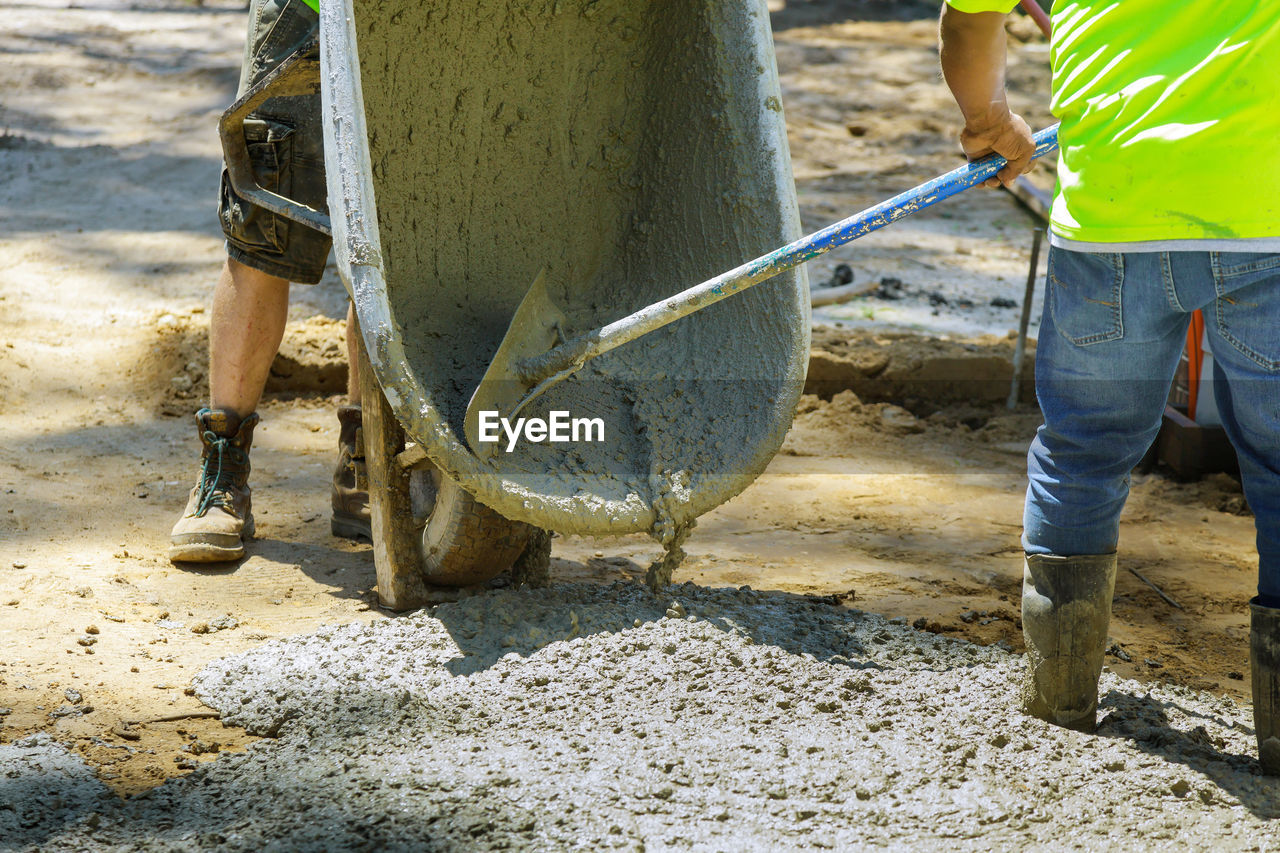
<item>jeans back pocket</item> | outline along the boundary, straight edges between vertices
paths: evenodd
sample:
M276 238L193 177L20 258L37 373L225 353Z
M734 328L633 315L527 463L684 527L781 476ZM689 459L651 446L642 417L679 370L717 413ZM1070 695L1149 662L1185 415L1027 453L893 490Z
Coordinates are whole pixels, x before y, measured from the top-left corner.
M1280 253L1253 253L1224 252L1211 254L1217 297L1214 308L1217 333L1238 351L1268 372L1280 372Z
M1062 336L1073 344L1082 346L1123 338L1122 287L1124 275L1124 257L1118 253L1094 253L1065 250L1054 247L1050 254L1048 275L1049 285L1047 297L1054 324Z

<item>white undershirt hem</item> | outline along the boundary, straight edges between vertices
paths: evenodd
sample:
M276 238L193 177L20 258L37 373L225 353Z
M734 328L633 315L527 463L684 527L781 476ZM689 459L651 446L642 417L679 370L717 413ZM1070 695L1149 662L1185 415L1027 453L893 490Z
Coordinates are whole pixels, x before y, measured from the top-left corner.
M1265 253L1280 252L1280 237L1273 237L1238 239L1187 239L1107 243L1071 240L1050 232L1050 242L1052 246L1065 250L1095 253L1124 253L1184 251Z

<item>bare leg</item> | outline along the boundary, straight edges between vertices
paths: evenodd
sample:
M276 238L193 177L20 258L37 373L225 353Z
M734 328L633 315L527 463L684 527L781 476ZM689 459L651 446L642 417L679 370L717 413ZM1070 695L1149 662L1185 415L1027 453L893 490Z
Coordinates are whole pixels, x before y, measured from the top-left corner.
M288 315L289 281L254 269L228 258L215 289L210 334L210 380L211 408L228 410L241 418L256 410L273 361L281 343Z
M170 559L175 562L221 562L238 559L244 555L243 539L253 535L249 455L253 430L258 421L255 412L287 321L289 282L228 259L215 288L210 333L210 364L211 410L197 414L203 448L200 477L184 512L171 532Z
M348 359L348 381L347 385L348 401L349 405L360 405L361 401L360 374L358 356L358 340L355 331L356 323L353 303L349 302L346 323L346 343Z

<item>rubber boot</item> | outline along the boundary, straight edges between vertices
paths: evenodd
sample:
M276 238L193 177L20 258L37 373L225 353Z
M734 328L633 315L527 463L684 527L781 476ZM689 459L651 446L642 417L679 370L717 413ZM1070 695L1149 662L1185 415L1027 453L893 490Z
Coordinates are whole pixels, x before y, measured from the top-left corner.
M354 539L362 538L372 541L370 509L363 437L361 406L341 406L337 413L340 424L339 459L334 473L331 496L332 510L331 532L336 536Z
M1028 666L1022 697L1025 712L1059 726L1079 731L1095 730L1099 680L1105 651L1116 571L1116 554L1063 557L1052 555L1026 555L1021 608Z
M1251 601L1250 661L1254 722L1260 761L1264 774L1272 776L1280 776L1280 610L1262 606L1255 601Z
M243 539L252 536L254 527L251 506L251 491L248 485L250 469L249 455L253 430L260 418L255 413L242 420L228 411L206 409L199 410L196 417L202 447L201 468L197 484L191 491L185 512L172 530L169 557L173 562L219 562L239 559L244 554Z

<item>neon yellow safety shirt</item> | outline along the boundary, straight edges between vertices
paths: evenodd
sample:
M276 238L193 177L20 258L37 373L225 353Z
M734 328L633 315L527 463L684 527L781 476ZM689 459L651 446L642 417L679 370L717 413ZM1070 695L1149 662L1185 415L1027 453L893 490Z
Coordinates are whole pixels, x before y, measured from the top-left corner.
M1215 0L1211 2L1166 2L1162 0L1099 0L1095 2L1055 1L1052 8L1052 113L1061 120L1059 167L1051 225L1058 244L1102 251L1092 243L1115 249L1165 248L1166 241L1203 241L1176 248L1280 251L1280 0ZM1010 12L1017 4L1012 0L944 0L962 12Z

